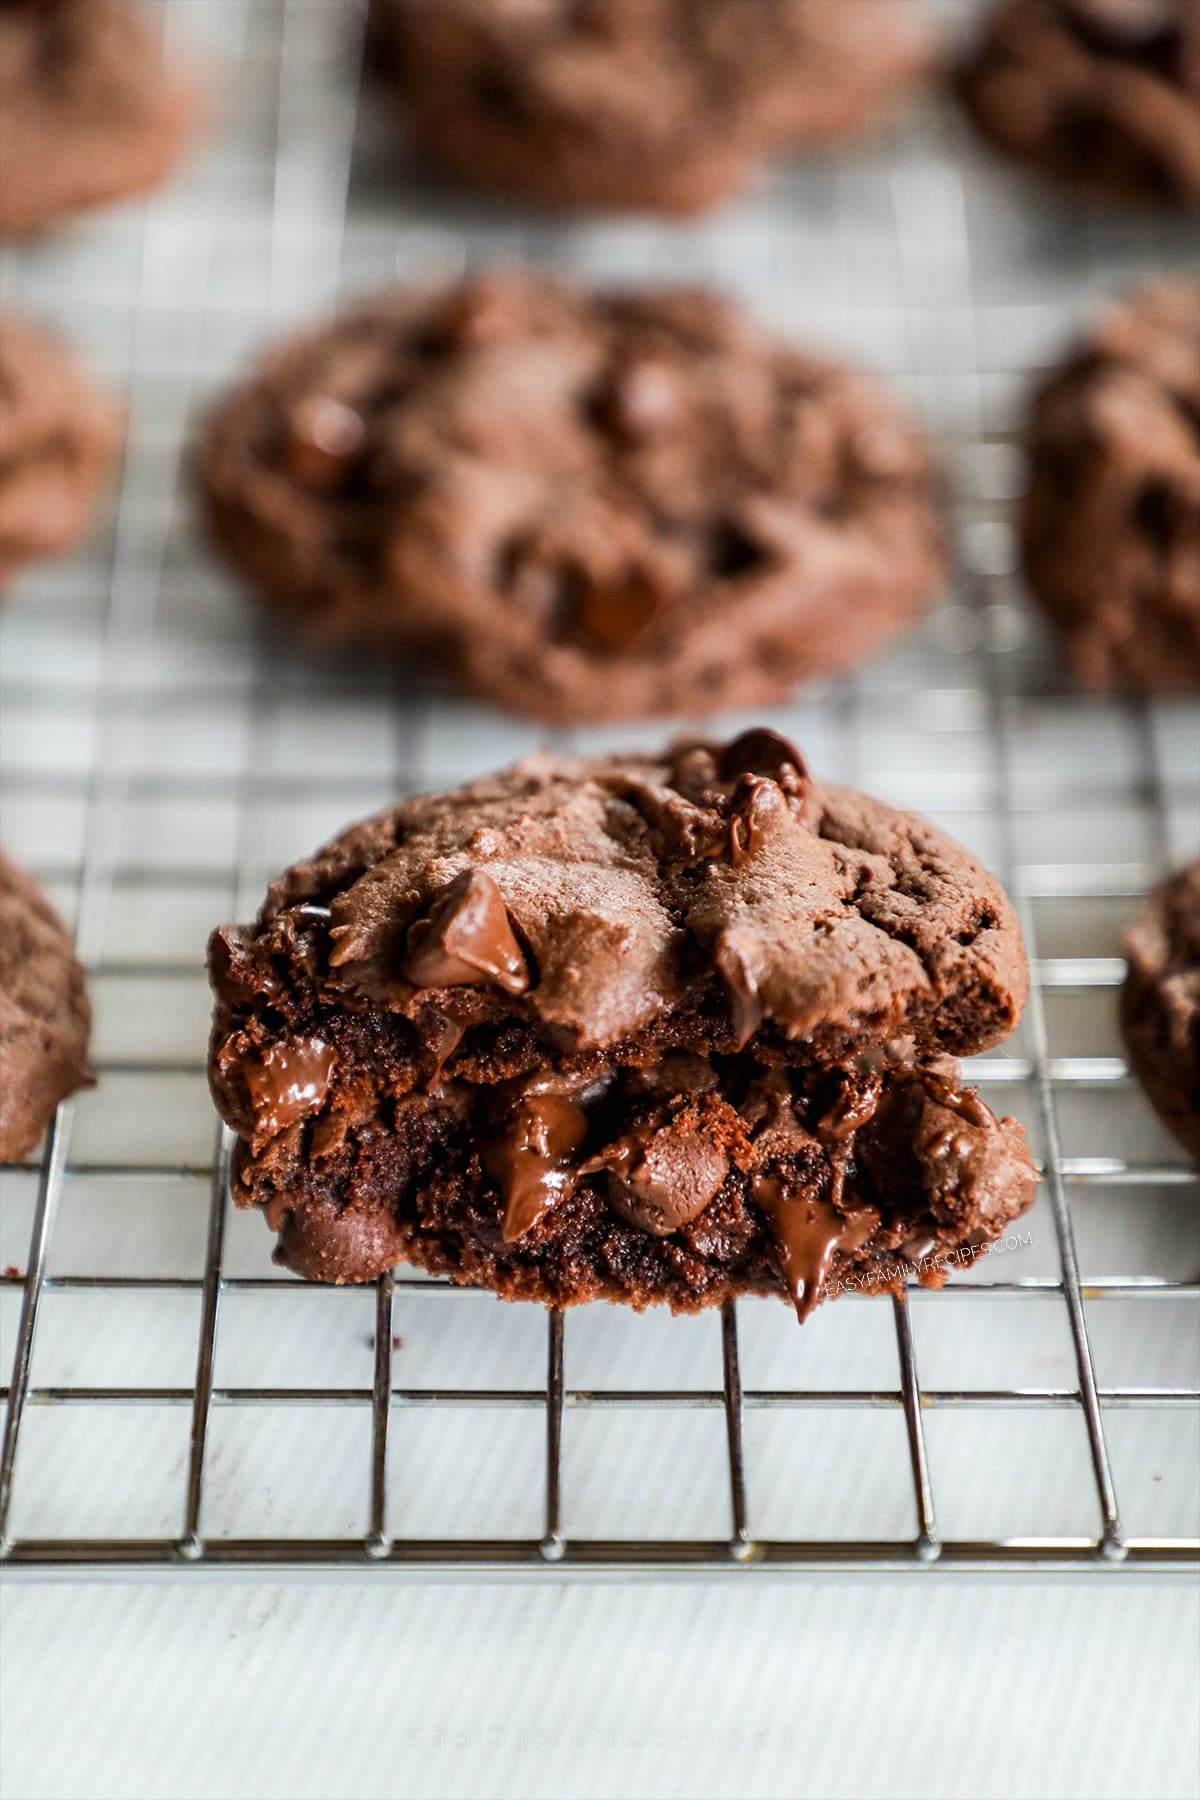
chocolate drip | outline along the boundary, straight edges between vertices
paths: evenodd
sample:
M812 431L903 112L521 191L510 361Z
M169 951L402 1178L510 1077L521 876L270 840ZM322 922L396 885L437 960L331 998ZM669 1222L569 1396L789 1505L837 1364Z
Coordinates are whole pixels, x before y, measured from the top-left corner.
M570 1194L581 1171L572 1165L587 1136L587 1120L583 1109L572 1100L556 1093L530 1093L521 1098L500 1136L482 1148L484 1166L499 1186L506 1204L502 1232L505 1243L516 1242L536 1224L550 1207Z
M961 1118L965 1123L986 1130L992 1123L992 1113L979 1097L977 1088L973 1086L963 1087L951 1076L928 1068L913 1072L911 1079L918 1081L932 1101Z
M737 1048L742 1050L763 1022L764 1010L758 989L758 978L745 946L729 932L724 932L718 940L714 952L714 960L725 987L731 1013Z
M419 988L494 983L512 996L526 992L530 984L527 966L511 927L501 892L492 877L479 870L464 870L438 897L427 916L413 923L408 932L403 974Z
M439 1086L446 1065L457 1049L465 1033L466 1027L443 1013L434 1012L425 1032L425 1041L433 1056L434 1062L428 1085L431 1091Z
M759 1175L752 1184L753 1197L766 1218L775 1241L782 1274L792 1296L801 1324L808 1318L822 1296L835 1251L858 1249L867 1242L879 1223L879 1215L870 1210L844 1214L810 1189L791 1193L784 1178ZM840 1195L843 1185L843 1170L835 1166L834 1192Z
M255 1113L255 1140L269 1139L315 1111L322 1105L328 1092L336 1061L333 1048L317 1036L271 1045L257 1061L246 1060L245 1075Z

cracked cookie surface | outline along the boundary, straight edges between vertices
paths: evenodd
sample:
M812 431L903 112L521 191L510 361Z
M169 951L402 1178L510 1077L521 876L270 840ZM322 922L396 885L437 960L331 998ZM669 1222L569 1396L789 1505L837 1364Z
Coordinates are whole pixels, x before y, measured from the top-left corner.
M216 1003L210 1070L215 1100L241 1138L234 1197L265 1209L286 1263L309 1276L364 1280L401 1259L517 1297L562 1304L599 1297L693 1309L744 1291L790 1293L803 1315L831 1281L889 1288L913 1273L943 1279L947 1256L971 1257L1031 1200L1036 1180L1019 1124L995 1118L963 1082L953 1058L998 1043L1017 1023L1028 981L1017 926L1002 890L960 846L916 817L813 779L787 740L760 729L727 744L683 743L662 758L538 759L450 794L414 800L351 830L272 886L256 926L219 930L209 948Z
M918 433L875 381L769 339L733 306L697 290L607 294L516 273L479 277L430 293L396 293L358 307L336 325L286 345L218 410L200 458L214 536L268 598L318 642L355 642L444 669L461 687L552 721L705 711L774 700L803 678L847 666L922 613L940 585L944 560L929 455Z

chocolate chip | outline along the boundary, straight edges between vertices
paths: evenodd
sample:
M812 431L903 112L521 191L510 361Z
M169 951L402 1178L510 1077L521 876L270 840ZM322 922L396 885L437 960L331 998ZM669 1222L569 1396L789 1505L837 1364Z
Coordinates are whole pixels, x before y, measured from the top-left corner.
M599 584L585 584L575 609L573 622L575 634L581 636L600 649L616 654L628 649L646 630L658 609L659 593L656 587L643 573L633 570L622 581Z
M744 774L765 775L777 781L787 771L792 771L804 781L809 779L808 765L801 752L784 736L768 728L755 728L740 735L725 747L720 760L721 779L730 780Z
M495 984L512 995L524 993L530 985L528 968L509 921L502 894L492 878L480 870L465 870L439 896L427 916L412 924L407 935L403 974L418 987Z
M506 1205L501 1234L506 1242L514 1242L526 1234L555 1202L568 1195L580 1171L571 1167L587 1137L587 1120L582 1108L564 1096L546 1093L525 1095L516 1106L500 1134L484 1146L481 1153L484 1166L498 1184Z
M337 1058L331 1046L318 1036L278 1043L268 1047L256 1061L248 1059L245 1065L246 1080L255 1114L254 1133L256 1139L273 1137L318 1109L326 1099Z
M609 1199L616 1212L655 1236L667 1236L700 1215L717 1195L729 1171L729 1159L721 1148L699 1132L670 1124L659 1128L627 1133L603 1155L610 1168Z
M342 482L348 469L361 451L367 434L364 421L358 412L332 397L312 396L299 403L292 411L287 421L284 451L289 471L303 487L320 492L331 491Z
M1139 487L1134 498L1133 515L1135 526L1159 551L1165 551L1172 541L1176 512L1176 496L1169 484L1161 479L1149 479Z
M600 423L628 442L636 444L650 441L672 430L680 419L680 395L677 381L670 367L659 358L643 356L619 363L609 376L596 399L594 410Z
M1081 37L1093 48L1101 52L1121 54L1140 49L1173 36L1178 30L1176 0L1059 0L1059 6Z
M727 518L718 523L709 540L708 565L712 577L721 580L732 580L759 571L769 560L767 551L734 520Z

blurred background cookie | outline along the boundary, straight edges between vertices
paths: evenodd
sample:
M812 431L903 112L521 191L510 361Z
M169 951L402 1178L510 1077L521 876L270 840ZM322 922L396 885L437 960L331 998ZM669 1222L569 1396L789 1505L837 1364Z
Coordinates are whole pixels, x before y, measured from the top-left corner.
M1200 0L998 0L961 75L962 93L980 129L1011 154L1049 174L1114 195L1200 207Z
M1035 397L1030 434L1031 474L1022 519L1024 565L1031 585L1061 633L1067 657L1077 677L1090 687L1200 690L1200 276L1154 282L1103 313L1064 364L1045 381Z
M901 0L582 0L373 0L370 38L375 61L418 139L469 181L554 205L692 213L738 189L754 165L778 148L843 138L867 127L921 76L929 60L929 47Z
M181 152L196 123L200 96L196 84L164 70L157 34L131 0L0 0L0 234L29 233L85 208L114 201L153 185L165 174Z
M696 289L610 294L534 275L503 273L428 292L394 292L359 306L335 325L286 344L218 410L202 452L202 478L215 537L260 589L317 642L354 642L444 668L456 684L521 712L561 721L694 712L779 698L801 679L850 664L926 609L943 576L942 546L929 453L916 430L876 382L769 338L731 304Z
M29 561L51 557L70 549L87 529L122 437L121 407L79 367L71 353L52 336L8 312L0 320L0 591L16 570Z
M18 1162L36 1146L61 1100L91 1082L85 1059L91 1019L83 972L62 923L33 881L0 852L0 1162Z
M1195 1161L1200 1164L1200 860L1185 867L1159 887L1125 940L1128 972L1122 996L1122 1025L1131 1064L1157 1111Z

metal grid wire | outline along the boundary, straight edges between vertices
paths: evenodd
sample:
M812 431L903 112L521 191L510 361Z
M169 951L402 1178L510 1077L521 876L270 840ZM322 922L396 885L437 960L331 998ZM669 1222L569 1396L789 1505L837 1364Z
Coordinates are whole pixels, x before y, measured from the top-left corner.
M1010 506L1021 476L1016 439L1027 378L1092 304L1148 271L1185 265L1192 245L1169 225L1068 207L996 166L937 100L882 144L777 171L740 205L691 227L537 220L480 203L404 164L357 80L359 16L340 0L160 0L172 49L210 45L225 110L208 147L168 191L3 259L4 296L61 324L129 396L129 445L110 532L72 562L28 577L0 629L5 837L74 920L96 1003L95 1089L62 1107L40 1154L3 1174L1 1318L12 1363L0 1475L0 1553L9 1572L286 1570L714 1572L747 1569L1182 1568L1200 1561L1197 1179L1129 1079L1114 1027L1121 927L1163 869L1196 849L1200 724L1190 704L1124 705L1072 696L1014 575ZM709 278L741 292L771 323L877 363L922 410L947 466L960 560L949 599L922 630L857 674L772 714L824 770L937 816L996 867L1020 907L1035 976L1028 1014L1012 1044L972 1068L990 1100L1024 1120L1046 1175L1038 1205L995 1252L936 1292L840 1300L798 1332L785 1307L755 1300L687 1321L590 1307L564 1318L400 1273L354 1293L299 1283L271 1268L266 1228L228 1206L228 1140L214 1132L204 1082L203 936L217 920L252 915L269 874L363 811L508 761L538 741L523 725L352 661L308 657L252 615L195 532L185 452L196 413L260 341L350 291L498 256L611 277ZM574 747L655 740L666 727L558 735Z

